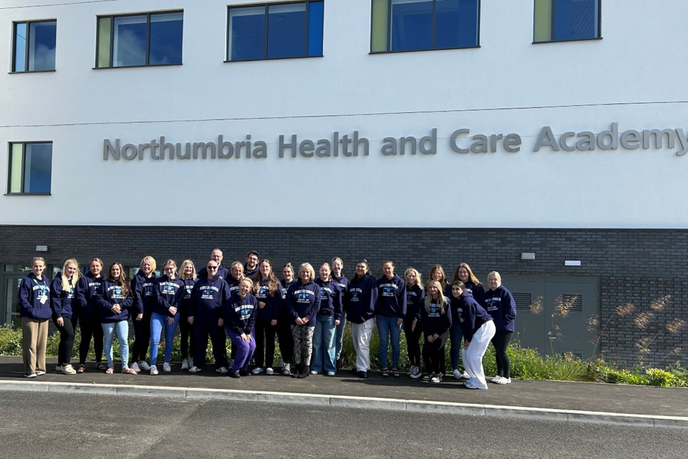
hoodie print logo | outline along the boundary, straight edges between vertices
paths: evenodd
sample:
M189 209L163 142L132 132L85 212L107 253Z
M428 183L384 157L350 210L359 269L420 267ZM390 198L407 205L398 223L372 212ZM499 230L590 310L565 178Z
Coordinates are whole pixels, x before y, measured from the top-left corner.
M47 286L43 285L39 285L39 291L37 296L37 300L43 305L44 304L48 301L48 291Z

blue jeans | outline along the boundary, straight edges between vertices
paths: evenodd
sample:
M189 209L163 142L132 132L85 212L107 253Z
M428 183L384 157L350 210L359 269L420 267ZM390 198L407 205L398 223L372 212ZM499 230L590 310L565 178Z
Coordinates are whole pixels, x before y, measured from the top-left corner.
M462 333L462 329L460 324L452 324L450 334L451 343L450 354L452 366L453 371L459 369L459 358L461 350Z
M392 368L397 370L398 368L400 349L400 344L401 324L397 324L398 318L379 315L377 317L377 324L380 341L379 353L381 365L383 369L387 369L388 367L387 353L389 341L389 337L391 336L391 340L393 361Z
M343 342L343 337L344 331L346 324L346 313L342 312L340 323L336 328L335 347L336 345L336 357L335 355L336 360L340 360L342 350Z
M169 315L155 312L151 313L150 332L151 337L150 344L150 365L156 365L160 340L161 332L164 326L165 340L165 349L164 362L169 364L173 348L173 341L176 328L179 321L179 314L175 315L173 324L171 326L168 322Z
M329 316L325 315L318 315L316 319L316 324L313 339L313 356L311 364L311 370L320 373L323 368L323 360L324 362L324 368L326 372L332 372L336 371L336 355L335 338L336 334L335 319L334 315Z
M108 367L113 366L113 353L112 349L113 343L113 333L117 333L117 338L119 342L121 359L123 368L128 367L129 357L128 334L128 321L126 320L110 323L102 323L102 327L104 335L104 343L105 355Z

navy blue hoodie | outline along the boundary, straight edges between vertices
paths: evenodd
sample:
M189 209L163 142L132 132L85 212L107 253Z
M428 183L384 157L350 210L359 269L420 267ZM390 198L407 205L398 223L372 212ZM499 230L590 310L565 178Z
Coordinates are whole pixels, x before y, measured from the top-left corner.
M406 285L404 280L396 274L390 279L384 275L377 281L378 291L378 298L376 308L376 314L389 317L405 318L407 306L406 291Z
M286 306L286 301L287 293L289 288L296 283L296 279L294 279L288 283L283 279L281 278L280 283L282 287L282 302L280 315L282 320L286 320L288 324L290 316Z
M157 278L158 300L158 304L155 306L154 311L160 314L166 314L171 317L175 316L168 311L172 307L176 307L178 310L185 293L185 283L179 278L170 279L166 274L162 276Z
M219 277L225 280L227 280L231 278L228 268L221 264L220 264L216 273L215 277ZM197 279L203 278L207 278L207 267L203 267L197 274Z
M236 280L233 276L229 275L229 277L225 279L229 287L230 293L238 293L239 289L239 285L243 277Z
M78 304L76 298L76 287L71 287L67 290L63 290L62 285L62 276L59 272L51 284L50 297L51 295L51 304L53 311L54 318L64 317L62 318L71 319L75 315Z
M139 270L132 280L131 283L132 291L134 300L133 307L139 314L152 311L158 303L158 292L155 273L150 274L152 275L147 279L141 270Z
M132 307L133 303L133 299L131 289L126 297L123 296L122 287L118 282L114 282L106 281L103 285L103 296L98 298L98 303L100 307L100 314L101 322L106 323L110 323L128 320L130 315L129 311ZM117 315L110 310L114 304L120 304L121 312Z
M344 303L346 308L348 320L353 323L361 324L375 316L375 306L377 302L378 294L377 282L373 276L367 274L360 278L357 276L350 280L347 291L344 298Z
M296 318L308 318L307 327L315 327L317 314L320 307L321 298L320 293L320 288L315 282L311 281L304 285L300 279L289 287L286 298L287 309L290 320L290 324L296 325Z
M315 282L320 288L320 308L317 316L330 316L334 315L335 320L341 320L342 312L342 301L343 295L338 284L335 280L324 281L319 277Z
M50 281L44 274L39 281L31 271L21 282L18 294L19 298L19 307L20 316L40 320L49 319L53 313L50 304Z
M97 278L91 271L81 277L77 285L77 301L79 305L78 311L79 317L86 321L96 317L100 317L100 308L98 304L98 297L102 296L104 292L104 287L105 279L102 275Z
M258 309L258 314L257 319L266 322L278 319L281 310L282 300L282 288L280 283L278 282L275 290L271 296L269 289L269 280L266 280L258 282L257 277L254 283L259 283L255 296L258 302L264 302L266 306Z
M246 277L253 278L259 271L259 264L256 265L254 269L249 269L246 264L244 264L244 268L243 275Z
M489 289L485 293L485 308L492 317L495 323L496 331L503 331L514 332L514 320L516 316L516 308L515 301L510 291L504 287L501 286L494 290Z
M489 313L475 300L470 290L466 290L457 298L452 298L452 312L454 319L458 318L459 323L462 329L463 337L466 342L470 342L475 332L486 322L493 320Z
M184 279L184 294L180 303L179 309L181 318L185 320L190 315L191 309L191 294L194 286L197 280L191 279Z
M224 308L224 318L225 326L235 333L239 335L243 333L249 335L253 332L258 310L257 298L248 292L242 300L238 293L233 293Z
M189 315L194 317L195 321L217 324L218 319L221 318L224 312L224 307L230 297L229 286L226 281L218 276L214 276L212 279L204 278L198 279L192 291L191 298L192 309Z
M407 302L406 319L415 319L419 321L421 317L421 313L420 310L423 306L423 302L425 295L425 291L416 283L411 287L407 287L406 292Z
M342 276L338 278L332 274L332 278L337 284L342 294L342 309L344 313L346 311L345 306L343 302L344 294L345 296L348 286L349 282L348 278L346 278L342 273Z
M485 308L485 291L482 285L477 285L469 280L464 283L465 287L471 291L476 302Z
M448 331L450 328L452 323L451 308L450 303L445 297L444 314L442 314L440 306L437 302L431 302L428 308L425 307L425 302L423 302L421 309L421 323L424 335L427 339L428 336L436 334L441 335Z

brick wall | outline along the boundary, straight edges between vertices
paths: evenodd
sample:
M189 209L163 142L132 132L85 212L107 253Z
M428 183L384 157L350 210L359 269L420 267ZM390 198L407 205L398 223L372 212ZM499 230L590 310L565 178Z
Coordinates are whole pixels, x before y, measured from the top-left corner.
M625 366L638 364L639 353L646 365L663 366L688 357L688 330L671 328L673 319L688 320L684 306L688 301L688 230L593 230L510 229L266 228L150 227L110 227L0 226L0 264L29 264L37 245L49 245L49 252L43 255L50 264L61 265L66 258L75 257L83 264L96 255L108 263L119 261L126 265L137 266L144 255L152 255L160 265L169 257L179 261L191 257L198 265L206 262L213 247L218 246L225 252L225 265L235 260L243 261L248 251L255 250L272 261L276 271L288 261L296 265L307 260L315 266L336 256L343 258L346 272L351 273L356 260L367 258L377 277L384 259L393 259L398 271L414 265L426 278L431 264L442 264L450 276L459 262L468 262L476 272L499 271L503 274L548 276L563 275L600 276L600 321L602 333L601 350L605 357ZM521 261L521 252L536 252L536 261ZM564 259L582 260L582 267L564 267ZM658 299L668 296L668 301L657 303ZM616 308L631 303L633 308Z

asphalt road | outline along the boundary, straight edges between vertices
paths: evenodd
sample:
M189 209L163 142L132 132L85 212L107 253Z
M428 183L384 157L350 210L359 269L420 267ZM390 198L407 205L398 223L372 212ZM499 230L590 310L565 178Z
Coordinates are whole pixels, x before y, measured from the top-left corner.
M579 458L686 458L688 429L666 428L646 428L550 421L524 420L327 407L319 408L290 405L135 397L45 393L0 392L0 458L33 458L40 457L81 459L97 457L137 458L286 457L343 458L434 458L460 457Z

